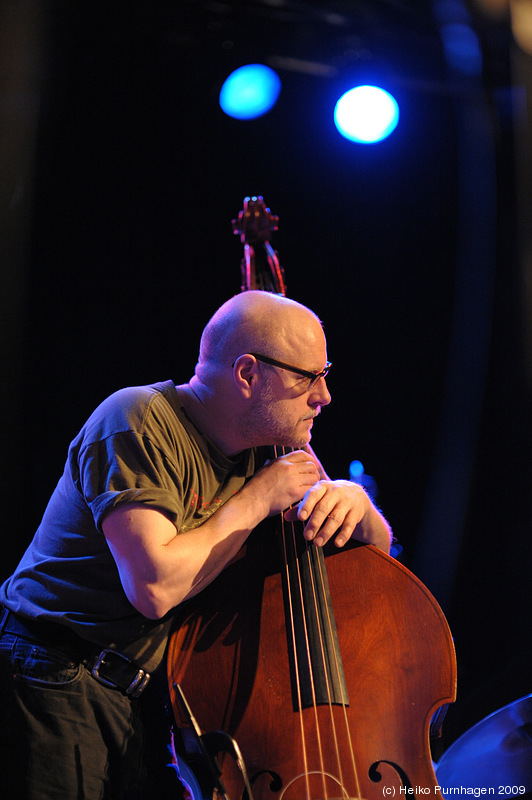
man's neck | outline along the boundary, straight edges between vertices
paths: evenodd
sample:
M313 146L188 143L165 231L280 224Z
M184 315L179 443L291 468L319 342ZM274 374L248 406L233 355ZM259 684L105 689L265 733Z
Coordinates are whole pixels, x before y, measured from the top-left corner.
M225 412L220 403L215 401L214 397L207 392L201 392L201 386L195 387L192 382L176 386L181 402L188 416L201 433L210 439L223 454L230 458L235 457L243 448L236 446L231 433L232 428Z

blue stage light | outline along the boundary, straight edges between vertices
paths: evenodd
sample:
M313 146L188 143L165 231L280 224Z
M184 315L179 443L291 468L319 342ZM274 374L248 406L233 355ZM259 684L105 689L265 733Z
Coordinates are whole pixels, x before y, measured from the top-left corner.
M281 82L277 74L270 68L261 64L250 64L241 67L232 72L225 81L220 92L219 101L222 110L229 116L239 119L253 119L266 113L276 104L281 88Z
M473 76L481 75L483 58L480 43L477 35L468 25L459 23L449 23L441 26L440 32L445 54L449 63L460 73Z
M353 88L342 95L336 105L334 112L334 121L338 130L345 138L360 143L369 144L378 142L389 136L396 127L399 119L399 108L397 102L387 91L375 86L364 85Z

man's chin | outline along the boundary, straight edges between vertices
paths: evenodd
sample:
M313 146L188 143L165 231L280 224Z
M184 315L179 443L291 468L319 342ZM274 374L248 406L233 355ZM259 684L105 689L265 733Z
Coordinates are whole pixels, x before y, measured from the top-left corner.
M312 437L310 430L306 435L301 437L297 440L295 442L293 446L292 444L293 447L298 449L302 449L307 446L310 442Z

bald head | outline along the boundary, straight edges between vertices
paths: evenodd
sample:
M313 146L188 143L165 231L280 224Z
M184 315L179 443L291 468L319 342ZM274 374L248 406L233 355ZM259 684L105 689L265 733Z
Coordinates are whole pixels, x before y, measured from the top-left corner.
M295 332L308 331L312 337L321 336L321 324L317 316L309 309L296 301L264 291L247 291L235 296L221 306L208 323L204 330L200 346L199 367L229 366L243 353L256 352L280 358L286 357L286 348Z
M327 360L326 342L320 320L310 309L292 300L263 291L247 291L234 297L221 306L205 327L201 340L199 360L190 382L177 388L189 416L199 429L227 455L231 456L249 447L272 444L299 447L309 442L312 423L322 406L328 404L331 398L324 380L309 384L309 377L323 370ZM295 371L266 363L254 354L265 356L296 367ZM296 374L304 369L305 375Z

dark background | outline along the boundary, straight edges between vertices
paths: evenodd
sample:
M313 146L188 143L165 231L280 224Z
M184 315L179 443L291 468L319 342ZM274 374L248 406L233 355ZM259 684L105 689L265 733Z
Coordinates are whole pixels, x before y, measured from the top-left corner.
M530 692L530 478L531 410L527 282L528 134L523 120L530 60L513 42L508 9L492 16L464 3L394 2L172 2L78 3L6 1L0 13L1 66L2 426L2 576L7 576L27 545L63 466L68 443L97 403L116 388L170 378L180 383L192 374L200 331L215 308L240 289L241 244L230 228L247 195L261 194L281 221L273 242L286 272L289 295L312 307L324 321L333 369L328 383L334 400L315 426L313 443L331 475L347 478L350 460L360 459L379 486L378 500L404 549L400 559L427 584L444 609L455 637L459 669L459 701L449 712L440 751L483 716ZM400 124L390 139L364 147L342 140L332 125L332 110L340 93L355 83L380 81L396 95L401 108ZM231 70L251 60L276 66L284 86L272 113L249 123L226 118L216 103L221 83ZM484 70L473 74L450 65L442 46L442 23L465 21L480 39Z

